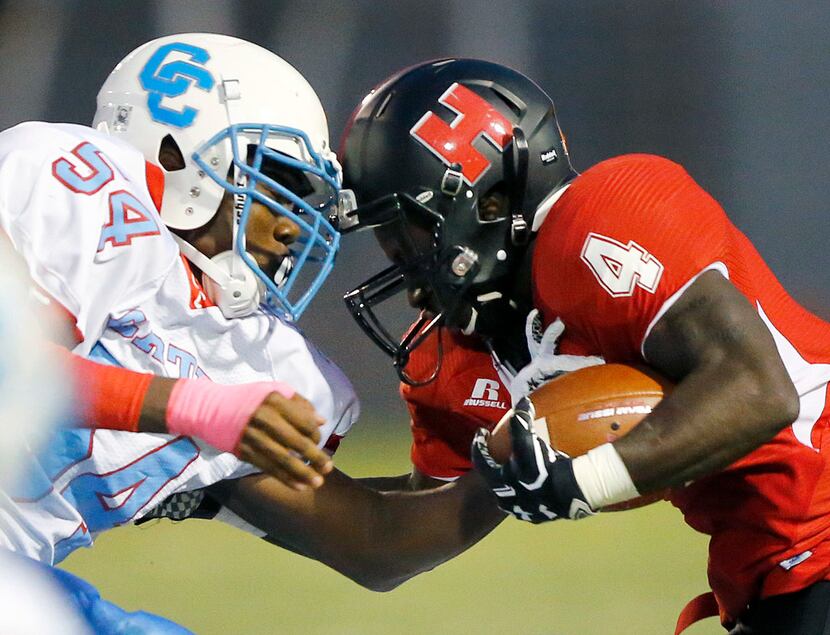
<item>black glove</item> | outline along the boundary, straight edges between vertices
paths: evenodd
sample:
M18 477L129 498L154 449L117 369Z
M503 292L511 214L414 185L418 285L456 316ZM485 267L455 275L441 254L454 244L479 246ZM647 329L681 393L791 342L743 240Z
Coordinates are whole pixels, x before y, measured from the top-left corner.
M597 513L590 506L575 478L571 459L566 455L553 449L533 432L534 408L531 400L525 397L518 401L509 422L509 429L512 445L512 455L507 463L500 465L491 457L487 443L490 433L484 429L478 429L472 444L472 461L475 468L483 477L496 496L501 509L521 520L537 523L563 518L578 519Z

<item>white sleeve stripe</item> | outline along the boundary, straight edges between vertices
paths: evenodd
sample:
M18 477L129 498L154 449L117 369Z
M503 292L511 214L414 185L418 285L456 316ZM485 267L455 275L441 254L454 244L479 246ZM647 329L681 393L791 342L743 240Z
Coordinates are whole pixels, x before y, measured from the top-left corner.
M778 330L761 306L760 302L755 302L760 317L772 335L779 355L799 395L800 407L798 418L791 426L794 435L799 442L808 447L818 451L812 442L812 431L825 409L827 397L827 384L830 379L830 364L811 363L804 358L794 344L782 333Z
M424 474L426 476L431 479L448 483L456 481L461 477L456 476L446 477Z
M640 350L642 356L644 360L648 361L645 354L644 347L645 343L654 327L668 310L670 309L689 287L705 272L711 270L718 270L728 281L729 277L729 271L725 264L719 261L715 261L697 273L664 302L648 326L641 341Z

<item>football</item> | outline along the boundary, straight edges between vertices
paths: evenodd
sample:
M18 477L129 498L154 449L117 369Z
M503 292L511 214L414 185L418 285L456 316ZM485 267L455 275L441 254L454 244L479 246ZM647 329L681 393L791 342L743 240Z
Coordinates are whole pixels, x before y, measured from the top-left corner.
M530 396L536 411L535 431L554 448L572 457L576 457L601 444L613 441L629 432L651 411L672 388L673 383L649 368L619 364L604 364L585 368L562 375L538 388ZM491 454L499 463L508 459L510 446L509 433L504 421L494 431L490 441ZM667 492L660 491L606 508L613 511L642 506L664 498Z

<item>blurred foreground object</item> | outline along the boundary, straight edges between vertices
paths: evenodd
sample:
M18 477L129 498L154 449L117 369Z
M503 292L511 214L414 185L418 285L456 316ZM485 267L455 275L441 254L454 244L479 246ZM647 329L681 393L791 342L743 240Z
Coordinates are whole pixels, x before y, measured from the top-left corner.
M4 236L0 235L0 328L0 450L0 488L5 492L6 486L18 476L24 458L43 444L60 420L67 396L65 379L59 367L48 357L44 342L45 338L54 336L55 325L49 323L45 313L32 308L32 285L20 260ZM0 632L21 635L49 633L55 635L82 635L92 632L50 575L40 570L40 565L4 550L0 550Z

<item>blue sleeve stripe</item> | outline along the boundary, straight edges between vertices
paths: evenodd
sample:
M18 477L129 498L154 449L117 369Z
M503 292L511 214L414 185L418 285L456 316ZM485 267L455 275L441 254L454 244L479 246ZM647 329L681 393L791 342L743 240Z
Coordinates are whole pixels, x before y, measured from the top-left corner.
M93 347L90 352L88 358L96 362L112 366L123 367L123 365L117 361L101 342L99 340Z

